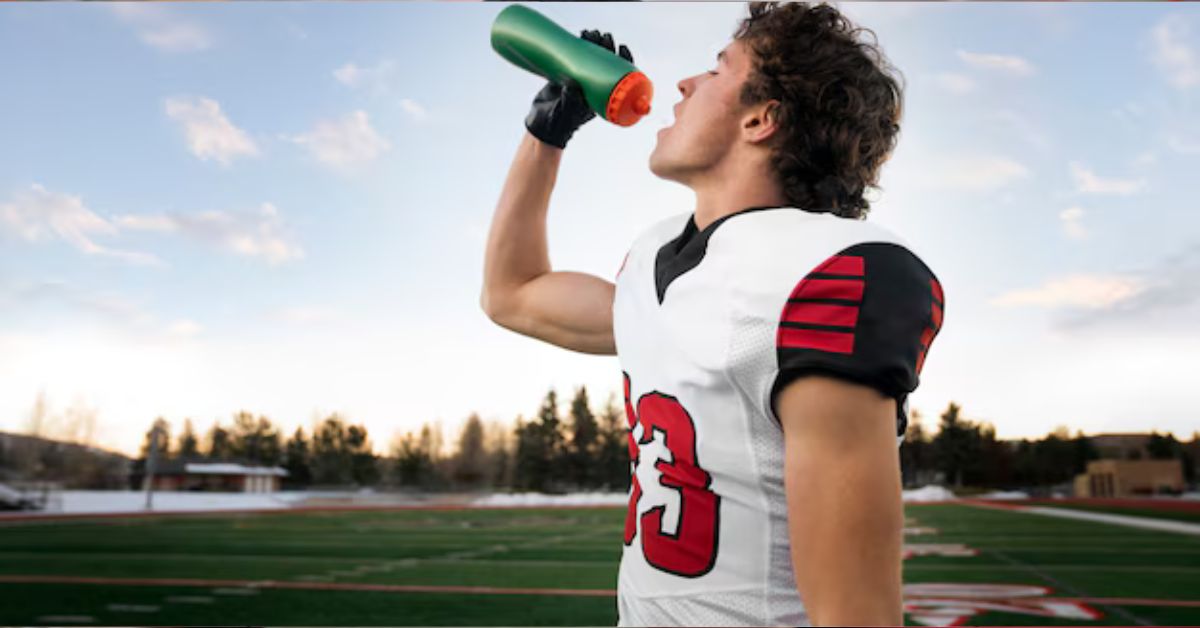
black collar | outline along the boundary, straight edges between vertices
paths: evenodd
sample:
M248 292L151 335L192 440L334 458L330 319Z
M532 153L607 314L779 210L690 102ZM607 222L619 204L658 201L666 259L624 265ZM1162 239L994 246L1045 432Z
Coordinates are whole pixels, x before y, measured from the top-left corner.
M658 302L662 304L667 287L677 278L699 265L705 255L709 239L718 226L730 218L755 211L773 209L796 209L789 206L752 206L723 216L708 224L703 230L699 229L695 221L695 213L692 214L680 235L662 245L657 253L655 263L655 277Z

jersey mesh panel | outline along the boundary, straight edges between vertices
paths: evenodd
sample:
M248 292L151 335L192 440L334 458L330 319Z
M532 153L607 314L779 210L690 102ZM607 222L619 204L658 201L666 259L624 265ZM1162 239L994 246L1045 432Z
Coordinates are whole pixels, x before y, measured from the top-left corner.
M764 609L763 623L774 625L810 625L795 585L788 538L786 502L783 483L783 444L782 433L777 424L763 413L764 403L777 369L775 351L763 352L762 347L773 347L777 323L759 318L746 317L734 321L734 329L742 330L730 338L729 356L730 374L741 390L755 463L768 510L770 542L768 577L763 593ZM747 383L758 384L760 389L746 390L740 385Z

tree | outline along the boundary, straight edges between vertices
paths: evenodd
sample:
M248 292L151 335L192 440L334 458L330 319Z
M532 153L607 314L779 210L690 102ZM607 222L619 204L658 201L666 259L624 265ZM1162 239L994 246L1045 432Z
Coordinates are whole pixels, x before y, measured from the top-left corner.
M938 466L944 473L947 481L952 481L955 487L962 487L965 472L973 457L979 451L972 424L960 418L961 405L951 402L941 417L940 429L933 441L933 448Z
M312 475L309 460L310 455L309 444L302 427L298 427L285 444L285 453L284 468L289 472L285 482L290 485L299 487L308 486L312 480Z
M350 473L352 479L358 486L368 486L376 484L379 479L379 474L376 457L372 450L367 429L364 425L352 425L347 428L345 440L349 452L351 468Z
M933 465L932 445L929 436L926 432L919 411L911 410L911 417L908 422L900 452L900 456L903 482L904 486L914 486L919 482L920 472L931 469Z
M311 466L314 483L321 484L344 485L351 481L351 462L349 449L346 443L346 428L344 420L336 413L322 420L313 431Z
M185 460L197 458L199 454L198 440L194 430L193 425L190 419L184 419L183 429L178 438L177 453L178 457Z
M395 472L400 485L426 487L433 472L433 461L421 446L421 440L418 435L410 431L394 442L392 448L392 454L395 460Z
M256 419L250 412L240 411L234 415L233 424L231 431L231 447L233 455L251 462L271 466L279 464L282 456L281 435L266 416L260 416Z
M571 420L570 427L572 437L567 453L568 476L575 485L581 487L595 486L598 479L595 462L598 437L598 427L596 419L589 406L587 391L585 386L581 386L577 391L571 403L570 416Z
M456 483L474 488L480 486L485 481L485 472L488 462L485 449L483 424L478 414L472 413L468 418L460 434L458 449L455 456L453 476Z
M361 486L375 484L379 478L376 458L372 450L367 429L362 425L348 425L342 417L335 413L325 419L315 428L312 443L311 466L313 479L315 483L342 485L353 483Z
M158 440L156 444L158 460L165 460L171 457L170 436L170 424L166 419L161 416L155 419L151 427L145 434L140 450L140 457L144 459L147 458L156 431Z
M597 466L599 470L599 483L608 490L628 490L631 476L629 445L629 430L625 413L615 404L615 394L610 394L600 415L599 424L599 449Z
M557 393L551 388L543 401L535 420L527 424L518 426L516 434L517 445L515 483L518 488L546 491L555 485L562 485L562 466L563 439L557 405Z
M207 457L211 460L225 460L231 458L233 452L230 434L219 422L214 422L206 437L207 445Z

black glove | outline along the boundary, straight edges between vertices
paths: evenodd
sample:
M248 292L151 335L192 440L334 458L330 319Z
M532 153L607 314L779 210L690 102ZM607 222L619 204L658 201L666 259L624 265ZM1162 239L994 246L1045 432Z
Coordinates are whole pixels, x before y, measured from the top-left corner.
M530 111L525 120L525 125L529 132L541 141L559 148L564 148L567 142L578 128L597 115L587 103L581 88L573 82L565 85L550 80L535 97ZM580 37L614 52L633 64L633 56L623 43L617 51L610 33L601 34L599 30L586 30L581 32Z

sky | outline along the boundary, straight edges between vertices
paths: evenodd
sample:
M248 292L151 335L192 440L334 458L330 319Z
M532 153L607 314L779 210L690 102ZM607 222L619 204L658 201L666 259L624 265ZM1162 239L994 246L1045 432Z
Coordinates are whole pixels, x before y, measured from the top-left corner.
M55 416L94 412L96 444L134 454L154 416L206 429L242 410L268 416L287 432L334 412L367 426L381 454L396 435L441 420L450 439L470 412L498 422L531 415L552 386L564 400L585 384L596 408L621 385L617 358L574 353L506 331L489 321L479 307L485 237L530 104L545 80L512 66L490 49L489 28L502 3L0 3L0 418L0 430L25 430L39 394ZM874 35L905 81L905 109L898 149L884 168L869 219L901 234L942 281L947 314L910 402L930 428L952 400L968 419L991 422L1001 438L1039 437L1059 425L1087 432L1169 430L1188 438L1200 425L1194 394L1200 343L1200 52L1200 7L1185 3L842 3L839 8ZM547 229L553 267L612 278L634 237L664 217L692 212L691 190L650 174L646 160L679 95L678 80L711 68L747 9L742 3L535 3L534 7L569 30L601 29L627 45L656 88L650 115L629 129L595 119L578 132L565 151Z

